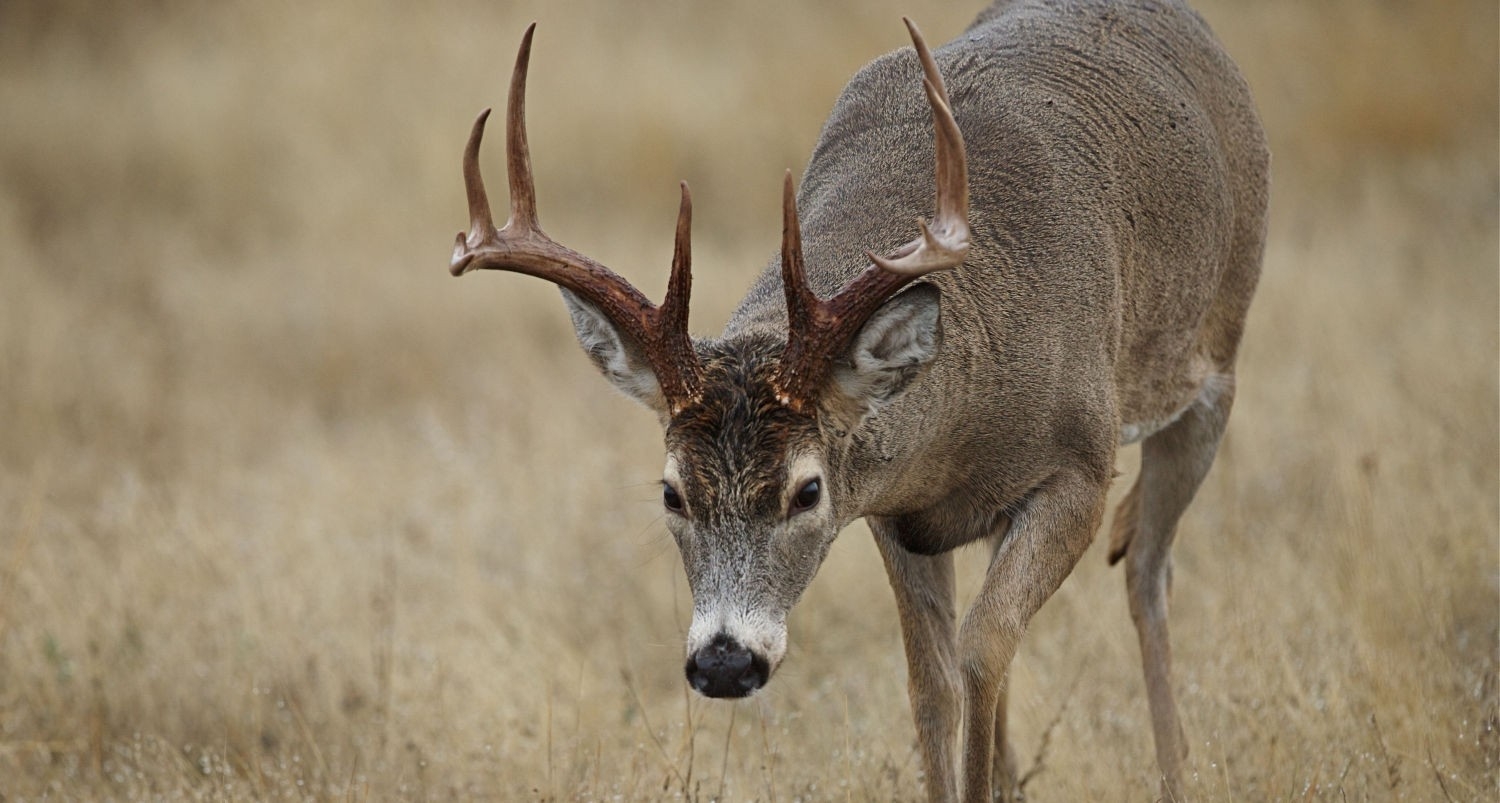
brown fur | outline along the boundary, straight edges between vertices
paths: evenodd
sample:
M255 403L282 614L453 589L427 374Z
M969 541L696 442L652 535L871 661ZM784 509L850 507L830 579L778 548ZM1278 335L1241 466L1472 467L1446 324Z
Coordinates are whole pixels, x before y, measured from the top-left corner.
M1107 557L1109 565L1115 565L1127 552L1131 541L1135 534L1137 521L1139 514L1139 499L1138 486L1132 486L1116 508L1111 528Z
M930 286L886 303L895 325L829 359L849 370L864 358L865 376L827 382L816 415L801 415L779 404L770 385L786 340L787 317L779 259L772 259L717 340L696 344L704 363L702 400L673 415L652 396L646 368L586 308L573 308L581 339L626 391L658 407L688 510L668 517L696 598L690 648L729 638L772 668L784 652L786 614L810 582L839 528L863 516L875 533L896 596L907 653L911 700L931 800L987 801L1014 792L1014 766L1005 728L1006 671L1031 617L1067 577L1100 525L1119 445L1142 441L1142 471L1115 518L1109 559L1125 559L1130 610L1139 634L1163 796L1181 801L1186 748L1171 688L1166 612L1171 544L1179 518L1211 464L1234 397L1234 360L1261 264L1270 159L1249 89L1202 20L1178 0L1000 0L935 55L968 151L971 243L965 264L925 278ZM906 49L878 58L852 78L827 121L797 194L808 283L826 298L867 266L866 250L881 252L912 238L914 218L932 214L933 133L916 57ZM972 607L958 624L952 596L952 549L984 539L992 546L988 572ZM806 516L786 505L803 477L790 475L794 461L826 482L826 498Z
M1217 376L1230 385L1238 343L1259 272L1267 202L1268 154L1248 89L1201 19L1177 2L999 2L982 13L968 33L935 52L970 152L973 243L966 266L931 279L942 292L944 345L927 378L866 423L845 462L856 474L844 503L871 521L882 546L899 601L929 599L928 591L904 590L918 558L986 537L998 544L988 580L959 632L932 623L951 603L900 602L918 728L932 799L955 797L950 750L960 710L968 710L962 775L966 800L988 800L992 781L1011 782L1004 744L1003 674L1026 621L1062 580L1094 535L1123 427L1146 439L1150 478L1127 494L1111 534L1111 561L1133 554L1126 578L1142 644L1164 793L1180 800L1184 743L1172 700L1165 620L1168 550L1177 518L1210 462L1232 395L1209 392ZM862 249L883 249L907 236L912 217L929 214L931 138L924 118L915 59L906 50L877 59L852 80L827 124L802 183L803 237L813 285L827 295L863 266ZM785 321L774 260L734 316L726 336L779 331Z
M709 518L730 511L764 515L776 513L785 479L784 461L789 443L816 438L817 420L778 402L773 380L783 343L767 338L749 338L705 345L700 351L705 387L698 399L671 418L665 434L669 450L679 450L687 467L684 492ZM732 493L740 503L724 497Z

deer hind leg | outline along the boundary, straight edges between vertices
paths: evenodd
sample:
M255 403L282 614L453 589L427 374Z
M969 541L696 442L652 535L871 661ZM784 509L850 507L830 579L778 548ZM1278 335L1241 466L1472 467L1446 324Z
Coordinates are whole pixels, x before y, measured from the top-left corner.
M934 803L947 803L956 799L953 750L957 738L960 704L960 686L956 655L953 553L926 556L912 553L901 546L892 525L873 518L869 520L895 595L908 667L908 691L925 774L928 797Z
M1001 701L1005 699L1008 668L1029 620L1066 578L1091 541L1102 516L1109 471L1060 473L1042 485L1012 521L1010 531L996 550L978 594L959 632L959 661L964 687L964 741L963 762L964 800L970 803L991 803Z
M1171 547L1178 521L1213 462L1232 403L1234 386L1232 374L1210 375L1194 401L1172 424L1147 438L1142 445L1141 469L1138 479L1118 509L1111 541L1111 563L1124 557L1130 610L1140 643L1163 800L1183 801L1182 769L1188 751L1171 686L1171 653L1168 629L1168 604L1171 588Z

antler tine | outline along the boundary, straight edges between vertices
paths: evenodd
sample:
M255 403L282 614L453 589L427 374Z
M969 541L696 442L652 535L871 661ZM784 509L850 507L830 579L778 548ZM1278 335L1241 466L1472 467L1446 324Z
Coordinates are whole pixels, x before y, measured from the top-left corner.
M924 71L924 88L934 112L934 119L938 196L937 201L938 217L959 217L967 227L968 204L966 154L962 134L952 114L952 107L943 80L932 55L915 24L908 17L903 19L912 37Z
M967 171L965 150L962 135L953 116L945 86L935 61L918 28L909 18L904 18L924 73L923 84L933 115L935 145L936 213L931 227L924 221L918 221L921 236L883 258L869 253L873 263L890 272L914 276L958 266L966 254L969 240Z
M691 251L690 236L692 212L691 194L687 182L683 180L680 184L681 197L675 237L673 258L666 296L660 308L661 325L667 330L681 333L681 338L691 344L687 332L688 312L691 289Z
M470 216L470 225L467 238L463 232L459 233L451 268L455 276L463 272L458 263L460 258L466 251L470 242L479 243L494 236L495 231L487 195L478 163L478 154L485 125L491 110L487 108L480 113L473 125L464 153L463 166L465 186Z
M797 344L805 342L797 337L797 333L819 331L817 313L820 303L807 282L801 245L800 230L792 173L789 168L784 175L783 196L783 233L781 253L781 271L788 316L788 341L777 377L778 396L781 403L801 408L800 380L805 372Z
M506 147L508 182L511 200L511 212L506 228L514 227L516 231L538 229L534 188L525 121L526 86L531 48L536 22L527 27L518 51L509 89L506 124Z
M808 285L801 246L800 229L792 174L789 168L785 173L783 193L783 235L781 268L789 321L789 330L800 330L812 326L819 301Z
M550 239L539 227L525 125L525 93L532 39L536 23L531 24L523 37L512 74L507 112L507 168L512 211L503 229L495 229L477 158L489 109L478 115L464 153L463 170L470 215L470 230L458 235L449 271L456 277L472 270L491 269L518 272L553 282L593 304L641 347L657 378L669 407L675 412L697 397L702 371L687 330L690 283L690 195L684 182L667 298L660 308L654 305L630 283L601 264Z
M866 251L872 264L827 301L819 301L808 286L804 271L796 212L789 173L784 190L784 226L782 272L788 308L788 342L775 380L782 402L798 410L808 411L831 368L833 359L841 353L872 314L892 295L921 275L961 266L969 247L967 166L964 142L952 111L940 72L915 23L903 17L922 66L924 89L932 111L935 135L936 213L931 226L919 219L920 236L882 257Z

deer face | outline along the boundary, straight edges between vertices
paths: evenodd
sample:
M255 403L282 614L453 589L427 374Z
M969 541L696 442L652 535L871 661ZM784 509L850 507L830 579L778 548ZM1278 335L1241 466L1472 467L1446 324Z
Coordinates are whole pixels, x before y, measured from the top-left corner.
M693 621L688 634L686 676L693 688L709 697L743 697L762 687L786 653L786 615L810 583L837 532L839 523L830 486L829 449L817 415L803 415L778 401L770 372L782 344L751 340L719 347L704 360L704 392L701 399L670 418L666 432L667 459L663 477L663 501L667 522L679 548L694 601Z
M634 355L638 352L594 307L566 293L581 345L615 386L655 408L665 423L667 455L661 494L667 523L678 545L695 604L684 671L691 686L709 697L743 697L762 687L787 653L786 616L814 577L840 528L860 514L853 492L863 481L842 471L856 438L848 437L922 374L941 343L939 292L926 284L913 287L887 301L871 316L833 367L815 405L789 405L777 381L786 345L773 336L748 336L698 344L702 388L693 401L674 413L665 403L649 365Z

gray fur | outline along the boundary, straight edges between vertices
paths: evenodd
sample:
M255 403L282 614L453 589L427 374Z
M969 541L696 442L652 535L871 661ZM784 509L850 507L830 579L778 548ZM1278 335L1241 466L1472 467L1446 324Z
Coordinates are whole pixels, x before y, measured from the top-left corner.
M1002 0L984 11L966 32L934 52L969 152L972 243L966 265L926 278L940 297L940 316L921 311L926 288L892 299L840 361L816 421L779 435L735 436L768 402L753 370L739 371L741 399L712 421L668 422L667 447L683 479L690 515L669 518L695 589L712 587L714 611L740 604L769 630L753 637L770 644L841 527L863 516L875 532L896 592L907 647L913 705L931 799L979 801L1014 790L1014 767L1005 738L1005 673L1028 620L1069 573L1098 530L1121 439L1144 439L1143 475L1115 522L1116 554L1126 556L1131 609L1140 632L1163 792L1180 801L1185 746L1170 689L1165 598L1175 523L1211 462L1231 404L1236 353L1261 264L1270 158L1248 87L1203 20L1177 0ZM825 126L798 190L804 252L813 289L826 298L867 265L866 250L882 253L914 236L913 219L932 214L933 135L916 56L907 48L875 59L850 81ZM719 340L699 343L700 353L774 361L788 321L777 257L754 284ZM956 627L950 550L980 539L992 544L990 569L972 610ZM824 471L828 507L812 517L787 514L792 456ZM962 771L956 776L953 747L963 719ZM749 475L759 478L750 490L720 487ZM753 442L761 452L725 454ZM719 509L692 513L712 498Z
M836 364L832 378L838 391L855 403L855 419L849 423L854 426L896 398L918 377L937 355L941 344L940 295L931 285L919 284L897 295L882 305L859 332L844 359Z
M559 288L569 312L578 342L593 363L618 390L663 414L667 407L659 383L648 362L641 353L639 347L622 334L610 319L594 306L566 288Z

